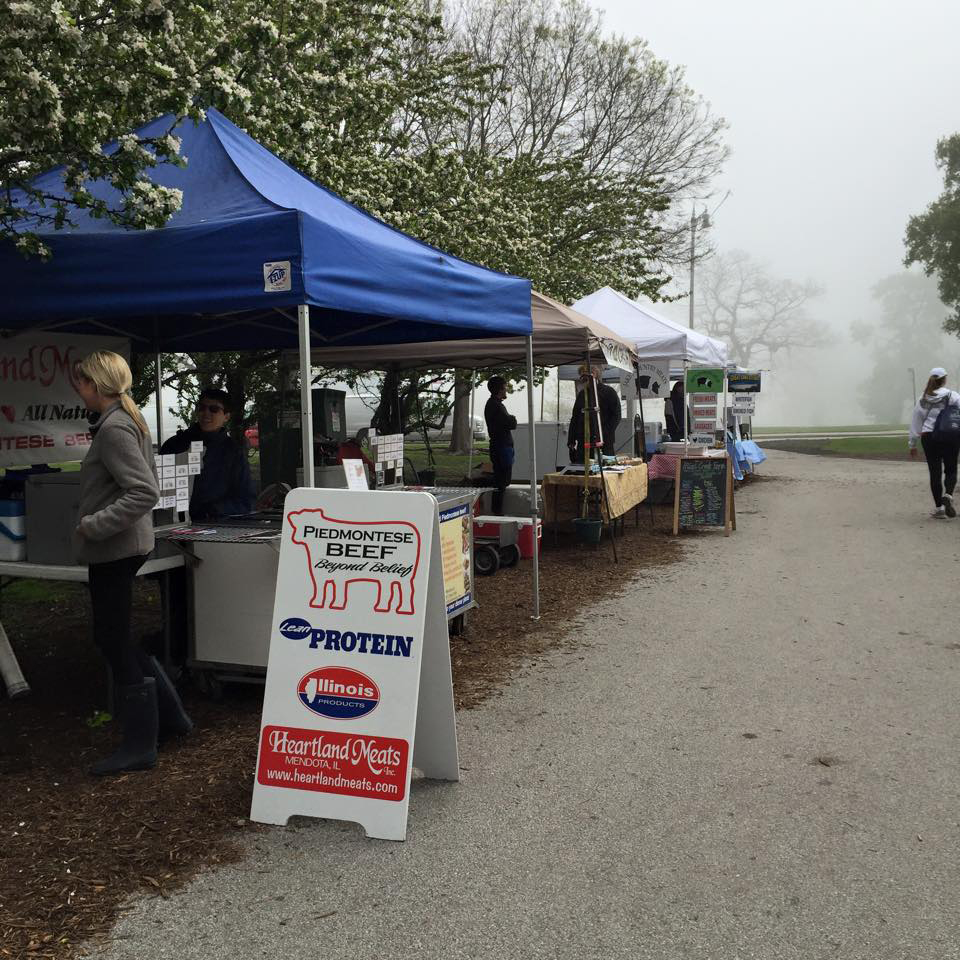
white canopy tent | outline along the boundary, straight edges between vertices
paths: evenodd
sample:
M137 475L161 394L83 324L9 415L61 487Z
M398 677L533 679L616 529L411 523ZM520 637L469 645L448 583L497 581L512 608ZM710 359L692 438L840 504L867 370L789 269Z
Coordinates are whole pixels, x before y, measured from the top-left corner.
M646 314L666 324L683 333L687 336L688 351L694 355L689 357L691 363L714 367L727 367L729 349L727 344L719 339L694 330L680 322L664 315L647 302L639 302L635 304Z
M727 346L720 341L686 327L632 300L610 287L604 287L572 304L574 309L605 325L625 339L630 341L641 359L660 358L685 361L692 365L724 367L727 361Z
M604 325L630 342L640 359L687 359L687 336L667 322L646 313L636 303L607 285L572 304L573 309Z

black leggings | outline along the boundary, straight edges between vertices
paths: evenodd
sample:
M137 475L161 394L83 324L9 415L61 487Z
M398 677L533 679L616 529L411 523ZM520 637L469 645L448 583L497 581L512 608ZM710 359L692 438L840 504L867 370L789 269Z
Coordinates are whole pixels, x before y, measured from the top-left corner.
M137 649L131 638L132 591L136 573L146 560L146 556L135 556L113 561L89 565L89 586L92 607L94 640L113 672L114 682L120 686L141 683L144 678L137 654Z
M929 470L931 490L936 508L943 504L943 492L952 495L956 486L958 470L958 454L960 454L960 441L951 441L935 440L932 433L923 433L920 438L922 447Z

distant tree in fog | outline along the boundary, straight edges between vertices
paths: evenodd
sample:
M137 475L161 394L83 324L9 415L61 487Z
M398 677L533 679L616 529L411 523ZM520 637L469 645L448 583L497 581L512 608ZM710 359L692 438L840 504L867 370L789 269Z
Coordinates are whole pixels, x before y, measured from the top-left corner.
M906 250L905 265L921 264L927 276L936 275L940 298L945 305L953 311L946 316L944 326L947 331L960 335L960 133L938 140L935 152L936 164L944 176L944 189L939 198L927 207L926 212L909 218L905 239Z
M876 314L869 320L861 320L851 325L851 334L854 340L870 352L873 363L872 375L858 386L858 395L864 408L876 423L901 423L915 400L909 368L913 367L917 390L922 390L929 369L936 365L946 366L955 388L960 351L956 342L944 333L945 308L938 295L935 281L916 271L905 271L885 277L874 286L872 294L877 304Z
M815 284L771 277L765 266L740 250L715 255L702 266L696 285L696 313L698 329L729 344L731 360L747 368L771 360L778 352L829 345L832 338L825 324L809 315L808 304L824 292Z

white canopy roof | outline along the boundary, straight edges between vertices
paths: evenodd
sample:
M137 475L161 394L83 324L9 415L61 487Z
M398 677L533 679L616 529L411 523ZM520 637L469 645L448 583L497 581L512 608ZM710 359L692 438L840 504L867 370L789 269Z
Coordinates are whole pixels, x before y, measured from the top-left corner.
M609 287L604 287L572 304L573 309L604 325L632 343L640 359L668 358L685 359L687 350L686 337L672 326L645 313L639 306L624 295Z
M684 333L687 337L688 359L693 363L716 367L726 367L729 347L723 341L694 330L687 326L660 313L647 303L635 304L646 314Z
M727 353L725 344L673 321L634 301L610 287L604 287L572 304L574 309L605 325L635 345L636 352L641 359L661 358L686 361L707 366L725 366Z

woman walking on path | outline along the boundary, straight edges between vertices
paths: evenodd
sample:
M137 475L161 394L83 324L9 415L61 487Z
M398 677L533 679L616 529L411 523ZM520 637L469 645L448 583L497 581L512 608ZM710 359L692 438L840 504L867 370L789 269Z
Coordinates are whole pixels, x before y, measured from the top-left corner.
M95 776L148 768L155 765L159 721L161 713L172 713L176 732L187 732L192 725L184 713L176 692L154 659L145 657L131 639L132 590L136 574L154 547L152 512L160 493L154 470L152 444L147 425L131 396L132 375L124 358L110 351L96 351L75 366L75 388L88 409L100 415L90 431L94 436L81 468L79 516L75 538L77 557L88 566L94 640L112 669L116 710L122 731L122 744L114 754L92 766ZM158 715L158 696L167 708Z
M960 394L945 387L947 373L943 367L934 367L931 371L924 391L913 412L909 434L910 457L917 459L917 442L919 438L929 470L931 490L935 506L932 516L937 519L957 516L953 496L957 480L960 436L946 436L935 430L940 414L948 407L960 407Z

